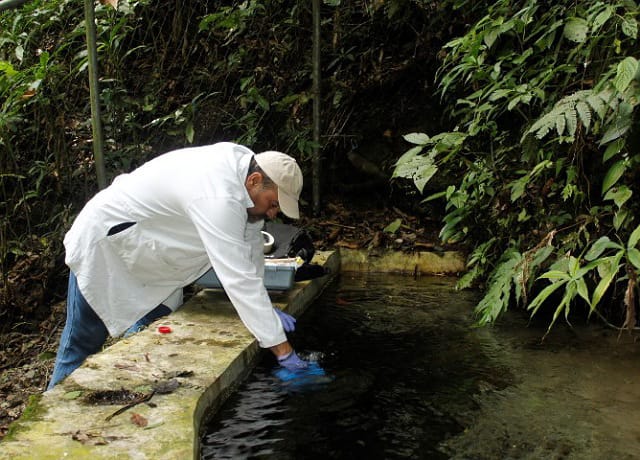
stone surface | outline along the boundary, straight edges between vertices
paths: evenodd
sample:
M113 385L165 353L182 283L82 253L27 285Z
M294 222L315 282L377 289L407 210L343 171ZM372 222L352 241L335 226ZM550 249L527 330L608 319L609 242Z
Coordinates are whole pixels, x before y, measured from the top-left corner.
M430 252L423 252L407 253L399 251L383 250L355 250L340 248L341 272L393 272L411 275L442 274L451 275L465 271L465 255L458 251Z
M142 459L180 459L197 458L199 450L199 433L204 414L221 404L252 368L259 355L257 342L244 326L222 290L205 290L196 295L175 313L155 322L147 329L126 339L122 339L95 355L55 388L34 399L21 418L11 426L10 434L0 443L0 459L46 459L79 458L104 459L119 458ZM319 252L313 261L331 269L331 275L296 284L293 289L285 293L271 293L273 304L297 316L308 306L340 268L339 255L332 252ZM132 393L132 398L147 396L155 390L150 399L112 416L127 403L112 405L91 405L86 399L97 392L115 391ZM172 331L167 334L158 333L158 326L169 326Z

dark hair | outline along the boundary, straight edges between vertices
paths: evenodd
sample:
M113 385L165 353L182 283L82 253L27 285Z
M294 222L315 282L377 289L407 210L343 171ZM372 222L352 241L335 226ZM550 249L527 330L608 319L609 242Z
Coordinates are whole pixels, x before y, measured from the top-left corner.
M263 188L273 188L277 185L273 181L260 167L254 157L252 157L250 163L247 174L247 177L253 173L257 172L261 174L263 178L263 182L262 184Z

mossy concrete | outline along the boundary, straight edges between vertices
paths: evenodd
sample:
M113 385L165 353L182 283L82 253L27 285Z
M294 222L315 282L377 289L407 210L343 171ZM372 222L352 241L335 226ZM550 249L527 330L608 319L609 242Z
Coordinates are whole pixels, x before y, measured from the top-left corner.
M36 398L20 419L11 426L11 432L0 444L0 459L141 459L166 460L198 458L201 426L206 415L218 407L251 370L259 356L259 348L255 339L245 328L222 290L204 290L192 298L177 312L152 324L149 328L127 339L121 339L100 353L90 357L79 369L53 389ZM331 275L297 284L287 293L271 293L273 304L294 315L301 314L338 271L374 271L413 274L453 274L464 270L464 256L455 252L406 254L397 252L372 253L365 251L342 250L338 252L319 252L313 261L330 269ZM156 391L147 403L140 403L117 415L111 416L124 405L90 405L84 399L93 392L124 389L144 396ZM159 325L171 327L169 335L157 332Z
M11 434L0 443L0 459L114 459L119 458L166 460L198 458L200 431L206 413L220 405L252 368L259 356L257 341L246 329L222 290L203 290L175 313L154 323L147 329L126 339L121 339L100 353L92 356L77 370L52 390L43 393L11 428ZM319 252L313 261L331 269L331 275L295 284L293 289L284 293L270 293L274 304L294 315L300 315L339 270L339 254L332 252ZM148 403L138 404L118 415L108 418L125 405L90 405L84 399L93 392L123 389L138 395L147 395L156 390ZM160 325L171 327L171 333L162 334L157 331Z
M391 272L412 275L434 275L438 274L453 275L463 272L465 268L465 256L462 252L456 251L431 252L427 251L406 253L401 251L385 250L356 250L340 248L341 272L379 272L386 273Z

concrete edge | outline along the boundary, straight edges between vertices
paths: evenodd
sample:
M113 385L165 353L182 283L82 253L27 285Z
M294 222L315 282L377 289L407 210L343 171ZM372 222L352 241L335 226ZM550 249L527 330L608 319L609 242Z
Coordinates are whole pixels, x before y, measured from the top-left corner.
M417 276L422 275L456 275L466 270L466 255L459 251L445 251L441 252L431 251L425 251L409 253L391 250L379 250L351 249L340 247L339 251L341 264L341 272L378 272L387 273L392 272Z
M147 329L129 338L119 340L99 354L93 355L76 371L52 390L42 393L11 427L11 433L0 444L0 459L90 458L95 459L129 458L134 459L182 459L199 457L200 437L207 413L220 406L250 371L259 356L257 341L245 328L222 290L205 290L196 295L175 313L154 323ZM339 253L319 251L313 261L330 269L330 275L297 284L286 293L270 293L274 304L294 315L302 313L340 271ZM88 404L86 398L109 391L150 394L153 387L158 388L149 401L153 405L139 404L113 417L114 412L125 405ZM156 328L161 324L172 328L171 334L160 334Z

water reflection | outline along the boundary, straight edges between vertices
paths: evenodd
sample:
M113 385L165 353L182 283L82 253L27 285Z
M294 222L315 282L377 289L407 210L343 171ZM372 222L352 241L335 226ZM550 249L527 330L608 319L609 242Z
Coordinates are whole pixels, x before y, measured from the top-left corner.
M640 390L637 385L638 345L632 341L616 342L614 334L596 327L556 328L543 344L539 344L546 325L527 327L527 319L521 314L510 314L496 327L479 329L472 327L476 293L454 291L454 280L443 278L408 278L386 275L365 275L357 277L341 277L300 320L292 339L298 349L322 352L321 364L332 378L304 391L293 391L274 377L274 359L267 355L248 379L211 421L203 438L202 459L249 458L298 459L333 458L402 459L587 458L640 458L640 404Z

